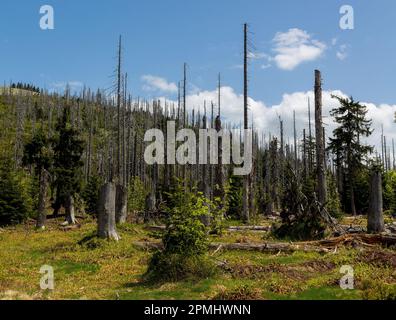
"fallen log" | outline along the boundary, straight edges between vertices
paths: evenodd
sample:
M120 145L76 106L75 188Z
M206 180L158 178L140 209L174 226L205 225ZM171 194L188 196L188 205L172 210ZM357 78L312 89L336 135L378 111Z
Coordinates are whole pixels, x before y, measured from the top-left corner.
M306 244L300 245L301 244L278 243L250 244L227 243L213 243L209 244L209 250L216 250L216 252L223 250L232 251L232 250L243 251L253 251L267 253L276 253L283 252L292 253L298 251L304 252L308 252L329 253L330 250L320 247L314 247ZM134 242L134 245L139 248L147 250L159 249L163 249L163 244L160 242Z
M286 253L301 252L306 252L329 253L341 246L370 247L377 245L390 246L396 245L396 236L360 234L348 234L343 236L335 238L317 241L304 242L288 243L283 242L279 243L213 243L209 244L209 248L217 252L221 250L226 250L230 251L234 250L247 251L253 251L267 253L277 253L282 252ZM142 249L150 250L163 248L162 242L135 242L134 245Z
M220 252L221 249L229 251L235 250L240 251L254 251L266 253L278 253L280 252L291 253L299 251L302 252L308 252L327 253L331 252L327 248L317 247L304 244L280 243L273 243L253 244L245 243L247 244L235 243L227 243L223 244L219 243L210 243L210 249L217 249L221 246Z
M239 232L246 231L263 232L267 232L271 231L271 226L232 226L225 229L226 230L230 232ZM157 232L161 232L165 230L167 226L147 226L143 228L148 231Z
M334 238L312 242L305 242L305 244L315 245L320 246L327 248L334 248L338 246L344 246L351 245L355 246L362 245L367 245L371 246L374 245L378 245L389 246L396 245L396 236L386 235L381 235L359 234L347 234L342 236Z
M225 230L227 230L231 232L246 231L252 231L263 232L267 232L271 231L271 226L232 226Z

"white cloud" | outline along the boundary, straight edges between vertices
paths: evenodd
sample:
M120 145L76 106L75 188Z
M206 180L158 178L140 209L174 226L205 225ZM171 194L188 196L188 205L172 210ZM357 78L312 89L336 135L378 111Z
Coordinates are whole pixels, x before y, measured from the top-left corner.
M145 75L140 79L144 82L143 89L146 91L158 91L164 93L176 93L178 90L177 84L168 82L166 79L157 76L149 75Z
M268 105L261 101L249 98L249 121L254 120L254 126L262 131L267 137L270 134L279 136L279 116L284 121L285 135L285 140L289 139L293 142L293 111L296 110L296 122L298 134L298 139L301 140L303 135L303 128L308 129L309 120L308 115L308 98L311 102L311 117L314 131L314 91L303 92L285 93L280 103L275 105ZM367 141L368 144L373 145L380 149L381 125L384 125L384 133L391 144L392 137L396 142L396 124L392 122L396 111L396 104L392 105L383 104L379 105L371 103L361 102L368 107L368 117L373 120L373 125L374 133ZM238 126L243 120L243 95L235 92L233 88L229 87L221 87L222 99L222 118L226 121ZM345 97L348 95L339 90L333 91L323 91L323 109L324 123L326 130L326 135L330 137L336 126L330 114L331 110L339 106L338 101L330 96L335 95ZM210 106L212 101L217 105L217 90L205 91L188 95L187 100L188 108L191 112L192 108L203 110L204 100L208 108L208 113L210 113Z
M326 44L312 38L312 36L305 31L295 28L283 33L278 31L273 40L274 45L273 50L276 55L272 58L280 69L289 71L293 70L302 63L315 60L321 57L326 49Z
M347 53L348 46L345 44L344 44L340 46L336 54L337 58L342 61L346 59L348 56L348 51Z

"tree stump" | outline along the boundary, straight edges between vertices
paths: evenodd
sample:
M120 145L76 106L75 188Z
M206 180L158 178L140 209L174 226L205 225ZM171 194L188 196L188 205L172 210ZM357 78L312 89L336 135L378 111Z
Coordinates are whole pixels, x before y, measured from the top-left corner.
M384 219L383 214L383 204L382 185L382 181L381 172L378 170L372 172L371 178L370 189L370 203L368 217L368 233L381 233L385 231Z
M101 188L100 193L98 207L98 238L118 241L120 238L116 230L116 218L115 216L116 206L115 202L116 198L116 186L112 183L107 183Z

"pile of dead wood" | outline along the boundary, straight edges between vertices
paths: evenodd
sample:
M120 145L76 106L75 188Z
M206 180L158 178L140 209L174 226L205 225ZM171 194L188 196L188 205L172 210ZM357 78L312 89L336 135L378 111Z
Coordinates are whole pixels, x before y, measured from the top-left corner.
M396 246L396 236L360 234L347 234L342 236L319 241L287 243L236 243L210 243L210 249L216 252L223 250L230 250L253 251L267 253L277 253L281 252L288 253L292 253L297 251L306 252L328 253L335 252L337 248L345 246L360 247L371 247L379 245L388 247L392 246ZM162 242L135 242L134 245L140 248L149 250L154 249L159 249L163 248Z

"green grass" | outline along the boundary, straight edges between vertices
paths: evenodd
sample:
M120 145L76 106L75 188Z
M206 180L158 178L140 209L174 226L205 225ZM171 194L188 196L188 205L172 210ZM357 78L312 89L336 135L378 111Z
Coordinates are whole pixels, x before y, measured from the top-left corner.
M210 256L213 261L226 263L227 268L222 268L212 279L190 280L157 284L144 283L142 276L146 271L151 253L133 246L133 242L155 240L142 226L129 224L119 228L122 240L118 242L104 242L99 246L92 249L78 244L81 240L95 232L96 226L93 221L86 221L80 229L66 232L60 230L56 221L52 221L47 231L35 231L33 223L0 231L0 298L11 299L190 299L211 299L224 297L228 298L243 299L312 300L359 299L370 297L387 298L386 294L374 295L377 285L384 293L388 287L396 285L396 273L392 267L386 265L386 259L383 265L362 259L359 249L339 248L336 253L326 254L296 252L292 254L266 254L255 252L221 251ZM356 290L344 291L338 285L341 275L338 270L344 263L355 267ZM229 233L210 239L215 242L262 241L262 234L251 232ZM42 291L39 286L41 275L39 271L42 265L54 266L55 278L55 291ZM377 250L391 256L396 255L395 251L378 248Z

